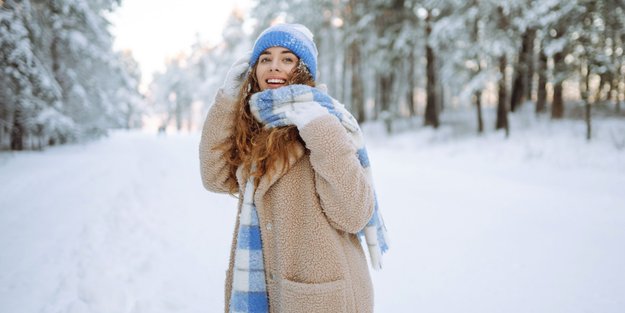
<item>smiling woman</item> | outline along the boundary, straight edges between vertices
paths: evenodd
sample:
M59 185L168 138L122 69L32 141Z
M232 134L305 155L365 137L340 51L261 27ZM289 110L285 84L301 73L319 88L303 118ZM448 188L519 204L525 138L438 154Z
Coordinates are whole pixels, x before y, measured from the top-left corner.
M381 268L381 253L386 250L384 226L379 215L370 175L368 158L359 126L348 111L322 89L314 87L317 74L317 52L312 33L302 24L278 24L263 31L255 43L251 55L242 57L232 66L207 116L200 144L201 175L205 188L213 192L238 193L240 199L228 271L226 277L225 312L373 312L373 289L364 252L359 236L366 238L373 269Z

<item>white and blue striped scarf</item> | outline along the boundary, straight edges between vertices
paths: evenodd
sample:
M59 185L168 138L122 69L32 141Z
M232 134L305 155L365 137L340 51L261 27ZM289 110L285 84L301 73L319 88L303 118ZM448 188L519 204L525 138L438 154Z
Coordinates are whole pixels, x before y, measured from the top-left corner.
M286 117L284 111L291 110L296 103L313 102L327 109L329 113L338 118L350 136L357 151L357 156L361 165L366 171L369 182L373 185L370 164L362 132L356 120L343 105L318 88L314 88L306 85L289 85L275 89L270 89L256 93L250 99L250 109L257 120L269 127L279 127L293 124ZM374 192L374 213L365 228L359 232L360 237L365 237L369 253L372 268L379 270L382 266L382 254L388 250L388 241L385 224L379 210L377 196Z
M253 177L250 177L246 185L245 192L243 196L243 202L239 218L239 226L236 245L232 288L230 302L229 312L234 313L264 313L268 312L268 298L266 289L265 274L263 262L262 246L260 234L260 229L257 211L253 201L254 189Z

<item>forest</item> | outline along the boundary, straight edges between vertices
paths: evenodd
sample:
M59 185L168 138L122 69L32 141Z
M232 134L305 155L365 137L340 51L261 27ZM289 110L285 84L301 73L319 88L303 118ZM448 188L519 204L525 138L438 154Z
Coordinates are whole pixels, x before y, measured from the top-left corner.
M139 127L145 102L138 89L140 73L136 62L130 54L122 52L114 52L112 48L113 39L108 28L109 23L105 15L119 6L120 0L83 1L79 0L7 0L0 2L0 68L2 72L0 79L0 150L35 150L54 145L100 137L110 129Z
M166 71L154 75L147 91L142 94L138 90L139 68L130 54L112 51L106 15L120 5L120 1L34 0L2 1L0 59L3 73L0 84L0 149L32 149L100 135L108 129L141 127L141 117L148 113L158 116L163 126L171 125L178 129L197 129L231 63L251 47L258 33L273 23L287 22L304 24L313 31L319 52L319 82L327 85L330 93L345 104L360 122L382 121L388 133L400 131L404 127L439 127L445 116L460 111L476 134L492 129L511 134L509 115L523 109L552 120L573 119L585 122L587 139L592 140L592 117L624 117L622 107L625 100L625 0L546 0L542 1L522 0L436 0L377 0L255 1L249 10L233 9L218 44L197 41L189 53L167 60ZM496 118L491 124L483 115L492 110Z

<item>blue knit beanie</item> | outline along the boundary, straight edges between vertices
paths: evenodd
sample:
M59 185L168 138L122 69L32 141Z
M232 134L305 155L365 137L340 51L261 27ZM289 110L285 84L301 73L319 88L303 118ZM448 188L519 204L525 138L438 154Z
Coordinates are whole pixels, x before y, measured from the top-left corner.
M254 45L253 51L249 63L251 68L255 65L262 52L271 47L283 47L288 49L296 55L301 60L311 73L313 79L316 80L317 62L318 51L313 40L313 35L311 31L303 25L299 24L279 24L270 27L263 31L259 36Z

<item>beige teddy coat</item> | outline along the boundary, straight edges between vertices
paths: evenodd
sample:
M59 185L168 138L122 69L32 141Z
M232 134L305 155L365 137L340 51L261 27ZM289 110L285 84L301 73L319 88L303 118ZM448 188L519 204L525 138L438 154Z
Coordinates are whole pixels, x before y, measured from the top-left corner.
M261 178L254 196L260 226L270 312L307 313L327 312L338 313L345 312L362 313L373 312L373 290L365 255L356 233L362 229L372 216L374 205L373 190L357 158L355 150L346 131L337 118L327 115L313 120L299 132L305 143L290 160L291 167L285 174ZM214 148L219 144L231 139L235 113L235 103L220 91L217 95L204 124L199 150L200 154L201 175L205 188L214 192L229 193L226 182L229 172L224 153ZM237 214L225 287L225 311L229 308L236 241L239 219ZM243 177L242 171L237 171L237 180L239 187L244 188L248 177ZM241 200L237 208L241 212Z

